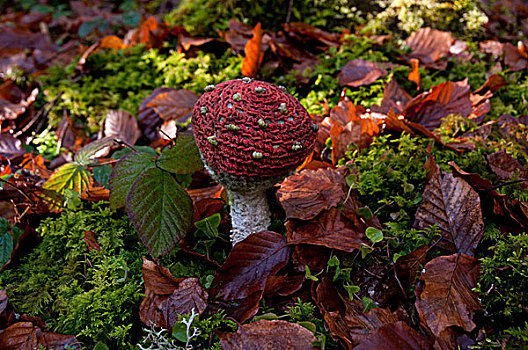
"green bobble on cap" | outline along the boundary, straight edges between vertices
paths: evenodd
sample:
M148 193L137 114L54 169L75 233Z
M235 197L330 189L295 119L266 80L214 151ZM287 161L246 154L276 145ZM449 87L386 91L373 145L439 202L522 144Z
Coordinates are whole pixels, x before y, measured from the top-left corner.
M207 85L204 89L205 92L210 92L214 90L215 86L215 85L210 84L212 85Z
M207 114L208 110L206 106L201 106L200 109L200 114L203 115Z
M232 97L232 99L236 102L242 101L241 100L241 94L237 93L235 93Z
M212 136L207 137L207 141L214 146L217 146L218 145L218 141L216 139L216 135L212 135Z
M256 87L255 90L256 93L263 93L267 90L263 87Z
M255 151L252 154L252 158L256 159L260 159L264 156L263 155L261 152Z
M266 128L268 125L264 119L260 118L259 118L257 122L260 127L262 128Z
M240 127L234 124L230 124L226 125L226 128L231 131L235 131L240 130Z

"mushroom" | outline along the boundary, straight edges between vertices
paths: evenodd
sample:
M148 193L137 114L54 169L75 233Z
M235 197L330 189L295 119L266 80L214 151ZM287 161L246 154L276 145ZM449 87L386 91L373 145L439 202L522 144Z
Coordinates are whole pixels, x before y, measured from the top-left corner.
M232 222L231 241L233 245L243 240L252 233L266 230L271 222L271 215L266 196L266 190L272 187L294 171L313 150L318 128L302 105L282 87L278 87L269 83L248 78L226 81L215 86L211 85L207 86L204 93L198 100L193 108L192 126L196 141L206 168L213 178L225 187L229 197Z

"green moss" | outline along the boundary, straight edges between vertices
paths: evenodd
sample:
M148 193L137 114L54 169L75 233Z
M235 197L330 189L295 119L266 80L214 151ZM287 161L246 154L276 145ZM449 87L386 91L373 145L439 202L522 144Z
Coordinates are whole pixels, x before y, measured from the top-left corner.
M32 253L25 257L16 270L3 271L0 277L0 284L7 289L9 298L17 313L25 313L42 318L54 332L76 335L85 346L90 347L100 341L114 348L132 348L137 341L140 322L138 317L139 305L143 297L143 288L141 274L142 258L146 253L127 217L120 215L115 216L103 206L96 205L88 210L63 212L58 218L49 218L42 222L38 229L43 238L41 243ZM101 250L89 250L83 239L85 229L94 231Z
M515 348L528 346L528 333L526 327L520 327L528 317L528 311L525 307L528 303L528 296L526 292L528 288L528 266L526 262L526 256L528 252L528 233L518 235L509 234L499 238L493 246L489 247L486 256L480 258L481 264L481 273L478 290L480 294L481 302L486 313L485 325L489 328L503 329L512 336L508 343L509 347ZM497 341L504 338L504 334L494 334L492 338Z

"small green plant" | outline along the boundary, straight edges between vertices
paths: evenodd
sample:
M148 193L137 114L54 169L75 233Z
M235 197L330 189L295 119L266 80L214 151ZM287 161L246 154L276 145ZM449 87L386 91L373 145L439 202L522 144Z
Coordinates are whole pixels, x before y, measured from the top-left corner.
M167 254L186 233L192 224L192 201L185 189L190 183L192 173L203 168L198 149L192 136L179 135L172 147L163 149L159 157L153 158L150 154L136 150L120 159L111 174L109 179L110 191L110 205L113 210L126 206L127 213L138 232L141 240L152 255L158 257Z

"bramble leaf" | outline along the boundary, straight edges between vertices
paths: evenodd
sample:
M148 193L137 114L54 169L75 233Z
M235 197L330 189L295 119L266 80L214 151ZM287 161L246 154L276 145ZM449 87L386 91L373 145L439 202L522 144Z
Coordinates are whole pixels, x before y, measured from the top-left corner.
M117 164L110 175L109 181L110 191L110 204L111 210L126 206L126 199L134 182L147 170L154 167L155 164L151 155L143 152L138 152L129 154L122 158Z
M193 137L189 135L179 135L174 146L170 148L165 148L156 162L157 166L162 169L177 174L191 174L203 168L203 164L200 158L200 154Z
M6 232L0 235L0 268L9 261L10 258L14 247L13 243L13 239L10 233Z
M53 172L49 179L44 183L43 188L47 190L52 190L62 195L67 188L81 194L92 184L93 180L86 167L85 166L74 162L75 163L69 163L62 166Z
M138 177L132 186L126 200L126 206L128 214L137 231L143 244L152 255L157 257L168 253L185 234L191 225L193 214L192 200L185 190L176 181L172 175L157 168L149 168Z
M114 137L106 137L99 140L90 143L82 148L75 154L74 161L80 165L87 165L91 163L96 156L98 152L107 147L111 146L114 141Z

